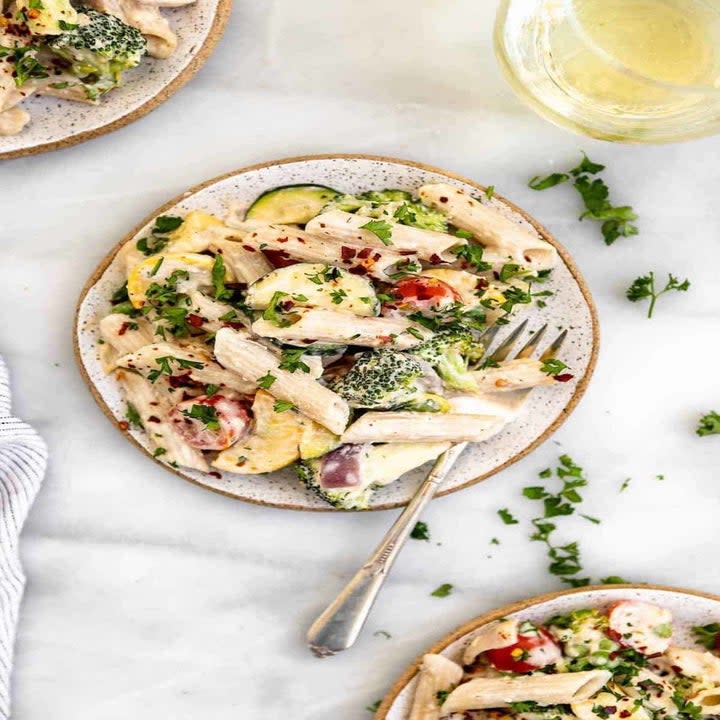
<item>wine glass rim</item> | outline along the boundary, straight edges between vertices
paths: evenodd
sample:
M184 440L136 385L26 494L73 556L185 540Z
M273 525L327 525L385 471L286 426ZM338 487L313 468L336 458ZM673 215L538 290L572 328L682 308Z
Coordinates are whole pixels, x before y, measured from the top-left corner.
M678 83L657 79L628 66L604 48L596 43L583 27L576 14L576 4L579 0L563 0L563 6L566 14L574 30L592 50L619 71L629 76L665 89L708 94L720 93L720 73L716 78L714 84ZM704 0L695 0L703 5L707 6ZM720 12L717 17L720 23Z

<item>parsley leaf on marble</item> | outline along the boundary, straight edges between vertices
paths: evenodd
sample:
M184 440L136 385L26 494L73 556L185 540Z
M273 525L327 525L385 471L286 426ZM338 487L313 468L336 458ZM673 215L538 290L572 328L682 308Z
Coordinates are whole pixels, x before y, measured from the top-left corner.
M713 434L720 434L720 414L714 411L713 410L700 418L696 432L698 436L705 436Z
M668 281L662 290L657 290L655 284L655 278L654 274L651 270L647 275L641 276L635 279L626 292L626 298L632 302L650 299L647 317L651 318L657 301L662 295L670 291L686 292L689 288L690 284L688 278L681 282L676 277L671 274L668 275Z
M518 521L507 508L502 508L497 511L497 513L503 522L503 523L507 525L511 525L518 524Z
M419 540L424 540L429 541L430 537L428 525L424 522L420 521L415 524L415 525L410 534L411 538Z
M431 596L444 598L450 595L453 589L453 585L448 583L443 583L431 593Z

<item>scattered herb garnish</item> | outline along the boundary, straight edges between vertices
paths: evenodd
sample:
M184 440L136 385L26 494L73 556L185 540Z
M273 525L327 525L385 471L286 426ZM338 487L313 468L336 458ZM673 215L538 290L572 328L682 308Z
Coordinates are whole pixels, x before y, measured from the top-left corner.
M373 635L377 637L378 636L382 636L386 638L387 639L391 639L392 635L388 632L384 630L379 630L373 633Z
M450 694L451 691L447 690L438 690L436 693L436 698L439 705L442 705Z
M265 390L269 389L273 384L277 378L268 372L268 373L257 380L258 387Z
M672 291L680 291L684 292L689 289L690 283L688 278L681 282L671 274L668 275L668 281L662 290L657 291L655 287L655 279L654 274L651 270L647 275L641 276L635 279L626 292L627 299L634 302L650 298L647 317L651 318L658 298L667 292Z
M503 522L503 523L507 525L511 525L518 524L519 521L515 518L507 508L502 508L497 511L497 513Z
M175 361L181 369L201 369L205 366L202 362L188 360L171 356L163 356L155 359L155 361L160 367L149 372L147 378L150 382L154 383L162 374L172 375L171 363Z
M429 541L430 537L428 525L424 522L420 521L415 524L415 525L410 534L411 538L419 540L424 540Z
M600 584L626 584L629 582L620 576L608 576L599 580Z
M450 595L453 589L453 585L448 583L443 583L431 593L431 596L444 598Z
M621 485L620 490L620 492L623 492L628 488L631 481L631 478L626 478Z
M275 291L272 296L268 306L263 312L262 316L264 320L271 322L279 327L287 327L291 325L292 321L281 313L279 309L279 305L283 297L287 297L288 293L281 291Z
M495 185L491 185L486 187L485 193L486 197L489 201L493 197L495 190Z
M392 234L392 227L388 222L380 220L370 220L369 222L361 226L361 229L365 229L371 232L379 238L384 245L393 245L391 238Z
M638 234L638 227L632 222L638 218L631 206L613 206L609 200L609 188L602 179L589 177L604 170L605 166L591 161L583 152L583 160L568 173L553 173L545 177L535 176L527 183L532 190L543 190L564 183L572 179L575 188L581 196L586 209L580 216L580 220L590 219L602 222L601 229L606 245L611 245L619 238Z
M219 385L211 384L210 384L205 387L205 393L207 397L210 397L214 395L219 391L220 387Z
M554 358L549 358L542 361L541 371L553 377L556 377L562 373L568 366L563 362Z
M720 434L720 414L714 411L713 410L700 418L696 432L699 437L715 434Z
M226 271L224 261L221 254L217 254L214 259L211 275L214 288L214 296L216 300L226 300L232 297L233 292L225 287L225 277Z
M212 405L198 404L193 404L190 410L183 410L182 414L189 418L201 420L208 430L220 430L220 425L216 409Z
M451 253L467 263L474 268L476 272L482 272L492 268L491 264L483 261L483 247L478 244L472 244L468 244L459 246L451 249Z
M712 623L702 626L695 626L691 628L697 642L709 650L720 649L720 623Z
M382 700L378 700L366 707L367 712L376 713L380 706L382 702Z
M305 351L303 348L285 348L282 352L281 360L278 367L293 373L297 370L301 370L306 373L310 373L310 367L304 362L301 359Z
M128 402L126 412L126 417L130 424L136 427L141 428L143 427L140 414L137 410L134 405Z
M167 453L166 449L162 447L157 447L153 453L153 457L158 457L162 455Z
M295 409L295 405L292 402L280 400L276 400L272 409L277 413L283 412L288 410Z

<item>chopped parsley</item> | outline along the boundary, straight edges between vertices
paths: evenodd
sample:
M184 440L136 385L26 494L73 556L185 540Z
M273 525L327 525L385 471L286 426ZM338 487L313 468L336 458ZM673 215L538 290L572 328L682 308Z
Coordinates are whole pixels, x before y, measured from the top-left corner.
M166 449L162 447L159 447L154 450L153 455L156 458L167 453Z
M14 67L13 75L16 87L22 87L29 79L41 79L49 77L48 69L38 61L36 54L40 47L33 45L10 47L0 46L0 57L7 57L9 62L13 63Z
M224 261L221 254L217 254L214 259L211 275L214 288L214 296L216 300L229 300L232 296L233 292L225 287L225 277L226 271Z
M141 428L143 427L140 414L137 410L134 405L128 402L126 410L126 417L130 424L136 427Z
M607 576L609 577L601 578L599 581L600 584L626 584L629 582L621 576Z
M361 226L361 229L365 229L371 232L378 237L379 240L385 245L393 245L391 238L392 234L392 227L388 222L380 220L370 220L369 222Z
M280 291L275 291L272 296L268 306L263 312L262 317L265 320L270 322L279 327L287 327L293 324L291 319L283 315L279 306L282 298L288 295L286 292Z
M391 639L392 635L388 632L384 630L379 630L373 633L373 635L377 637L382 636L386 638L387 639Z
M486 197L489 201L493 197L495 190L495 185L491 185L486 187L485 193Z
M189 418L201 420L207 429L215 431L220 429L220 424L215 406L202 404L193 404L190 410L183 410L182 414Z
M720 434L720 414L714 411L713 410L700 418L696 432L699 437L715 434Z
M720 647L720 623L715 622L702 626L695 626L691 628L697 642L710 650L716 649Z
M159 234L164 234L169 233L179 228L183 222L182 218L175 216L159 216L156 220L152 232Z
M268 372L268 373L257 380L258 387L265 390L269 389L273 384L277 378Z
M453 589L453 585L448 583L443 583L433 591L430 595L434 597L439 597L443 598L449 596Z
M156 262L150 272L150 277L155 276L163 263L164 259L164 256L161 256Z
M211 384L210 384L205 387L205 393L207 397L210 397L214 395L219 391L220 387L219 385Z
M292 402L280 400L276 400L273 406L274 412L278 413L287 411L292 409L296 409L294 404Z
M367 712L376 713L380 706L382 702L382 700L378 700L366 707Z
M472 239L474 235L470 232L466 230L462 229L456 229L453 234L457 237L459 238L466 239Z
M169 238L162 236L179 228L183 222L183 218L172 216L160 216L156 220L149 237L139 239L136 243L136 248L145 255L148 256L161 252L169 242Z
M631 206L613 206L609 200L609 188L601 178L590 178L605 169L604 165L592 162L583 152L583 158L579 164L567 173L553 173L545 177L535 176L528 183L530 188L536 190L544 190L566 182L572 179L573 185L581 197L586 209L580 216L580 220L589 219L601 222L601 231L606 244L611 245L620 237L626 237L638 234L638 228L633 222L638 218Z
M632 302L636 302L650 298L647 317L651 318L658 298L667 292L672 291L686 292L689 289L690 285L688 278L681 282L671 274L668 275L668 281L662 290L656 290L654 273L651 271L646 275L637 277L626 291L626 298Z
M511 513L507 508L502 508L497 511L497 513L503 522L503 523L507 525L512 525L520 523Z
M631 478L626 478L623 482L620 487L620 492L624 492L629 486L631 481Z
M563 362L554 358L550 358L543 361L540 369L542 372L554 377L560 375L568 366Z
M474 268L476 272L482 272L491 269L491 265L483 260L483 247L478 244L469 244L456 247L451 249L451 253L460 259L464 261Z
M303 348L283 348L282 353L281 360L278 367L293 373L297 370L301 370L306 373L310 373L310 367L304 362L301 359L305 351Z
M429 541L430 537L428 525L424 522L420 521L415 524L415 525L410 534L410 537L414 539L421 540Z
M340 288L330 291L331 298L332 304L341 304L347 296L347 292Z
M436 693L436 698L439 705L442 705L450 694L451 691L447 690L438 690Z
M159 369L154 369L149 372L147 378L150 382L154 383L162 374L172 375L171 363L174 362L182 369L203 369L204 363L197 361L188 360L171 356L163 356L155 359L155 363L159 365Z
M321 270L314 274L305 274L306 277L312 282L317 285L321 285L326 282L330 282L339 278L343 275L339 268L326 264Z

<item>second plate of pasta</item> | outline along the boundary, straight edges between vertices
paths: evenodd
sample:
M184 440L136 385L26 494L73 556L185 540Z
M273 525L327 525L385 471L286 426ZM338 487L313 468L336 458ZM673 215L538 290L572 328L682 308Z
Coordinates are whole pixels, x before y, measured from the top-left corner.
M581 396L593 370L597 348L597 323L590 295L566 251L533 220L491 190L442 170L400 160L363 156L322 156L284 160L247 168L200 185L159 209L110 252L83 290L78 309L75 342L80 367L102 409L132 441L163 466L202 486L243 500L293 509L344 510L382 509L406 503L429 463L454 442L471 442L440 494L452 492L485 478L529 452L562 422ZM527 338L544 329L568 334L557 359L527 357L496 362L488 350L523 321Z

